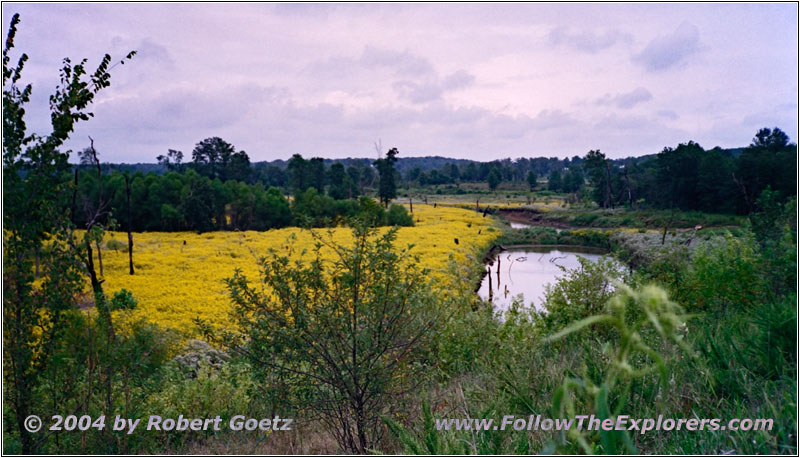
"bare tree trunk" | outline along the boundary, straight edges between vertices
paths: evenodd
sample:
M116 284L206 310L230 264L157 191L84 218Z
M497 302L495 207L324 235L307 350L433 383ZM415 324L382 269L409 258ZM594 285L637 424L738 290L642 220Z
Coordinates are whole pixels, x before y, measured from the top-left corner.
M633 204L632 194L629 176L628 175L628 169L626 166L624 176L625 179L628 197L629 204L629 208L633 209L634 205Z
M734 182L739 188L742 194L749 213L753 212L754 208L753 204L750 199L745 186L740 180L738 180L734 172L732 172L732 177Z
M133 250L132 223L131 200L130 183L130 179L126 174L125 179L126 188L127 204L127 229L128 243L129 265L129 274L134 276L133 254Z
M102 259L101 248L99 240L95 241L98 257L98 263L99 267L100 275L102 278L104 276L104 272Z

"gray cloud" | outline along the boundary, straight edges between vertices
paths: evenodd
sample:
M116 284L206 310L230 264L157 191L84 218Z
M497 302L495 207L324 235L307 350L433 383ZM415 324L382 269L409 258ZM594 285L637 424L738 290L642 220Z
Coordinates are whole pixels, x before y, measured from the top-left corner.
M553 109L551 110L542 110L532 121L532 125L539 130L544 130L570 126L575 126L579 123L573 116L558 109Z
M467 87L471 85L475 82L475 76L464 70L459 70L445 77L442 82L442 87L447 90L454 90L463 88Z
M646 117L637 115L623 116L619 116L615 114L610 114L600 119L594 126L602 130L623 131L636 130L640 130L646 127L650 124L650 120Z
M136 59L139 60L143 59L150 60L167 69L174 69L174 60L166 48L148 38L144 38L137 47L133 48L137 51Z
M656 114L660 117L667 120L673 121L678 119L679 117L677 113L675 111L671 110L659 110Z
M610 47L621 42L631 42L632 39L630 35L615 29L607 31L603 33L596 33L590 30L582 30L578 32L574 32L566 27L562 26L554 28L549 34L548 37L549 42L554 45L563 45L577 50L583 52L593 54Z
M429 82L427 83L418 83L411 81L398 81L393 84L393 87L401 97L406 99L415 104L425 103L440 99L443 92L442 88L438 84Z
M393 69L398 76L422 76L434 74L435 72L432 64L426 59L412 54L407 51L402 52L388 49L383 49L367 46L364 51L358 62L362 65L368 68L385 67Z
M607 94L596 100L596 104L601 105L613 105L619 108L625 109L629 109L638 104L649 101L653 98L652 94L646 89L642 87L638 87L632 91L625 93L620 93L615 95Z
M72 150L84 148L89 134L103 147L104 160L151 161L169 147L189 151L199 140L217 134L249 153L253 161L288 157L295 152L333 157L374 155L372 144L378 137L404 154L438 154L485 159L523 155L581 154L598 147L608 154L646 154L689 139L732 147L748 143L758 127L778 125L796 139L797 105L786 102L797 99L797 9L791 4L724 4L670 5L586 4L428 5L362 4L328 5L106 4L4 3L2 7L5 18L18 11L23 16L12 61L24 50L30 57L22 79L35 85L27 122L32 131L46 134L50 121L47 96L57 84L61 58L88 59L91 68L106 51L116 59L134 48L139 52L130 64L113 68L112 86L98 94L93 107L96 116L76 129ZM702 65L689 72L669 72L692 63L705 48Z
M392 86L397 93L403 98L415 104L425 103L440 100L445 92L454 91L468 87L474 83L475 77L464 70L460 70L443 78L435 77L429 77L423 78L421 82L403 80L395 82Z
M633 56L633 61L641 65L649 71L653 72L665 70L685 63L689 57L699 51L699 29L694 25L684 21L675 31L669 34L660 36L654 39L639 53Z

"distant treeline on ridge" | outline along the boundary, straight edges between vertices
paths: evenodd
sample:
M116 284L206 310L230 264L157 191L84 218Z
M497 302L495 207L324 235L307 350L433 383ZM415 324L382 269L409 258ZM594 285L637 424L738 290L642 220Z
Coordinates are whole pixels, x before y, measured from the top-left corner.
M131 215L133 231L214 230L263 230L297 224L326 225L354 215L369 211L379 224L411 224L411 218L399 208L374 206L360 196L377 196L385 204L395 197L398 187L426 192L443 185L462 194L461 183L484 183L491 192L506 185L513 189L567 193L573 201L593 201L602 208L624 207L693 210L716 213L746 214L756 210L759 196L767 188L782 200L795 194L796 147L782 130L765 128L758 132L750 145L744 148L706 150L693 141L662 150L659 154L612 160L594 149L582 157L505 159L486 162L438 157L401 158L395 153L379 160L304 158L297 153L288 160L251 163L247 154L218 137L205 139L196 145L190 161L184 161L183 152L172 150L158 158L158 164L102 164L103 192L109 200L112 213L118 219L128 214L125 184L127 176L131 194ZM81 152L81 164L77 166L79 194L84 201L95 202L97 198L95 158L89 149Z

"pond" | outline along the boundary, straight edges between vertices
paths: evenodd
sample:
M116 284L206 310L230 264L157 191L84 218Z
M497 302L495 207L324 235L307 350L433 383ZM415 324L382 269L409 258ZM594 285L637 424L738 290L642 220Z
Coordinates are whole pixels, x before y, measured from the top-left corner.
M491 301L496 311L506 311L511 305L515 297L522 294L524 304L528 306L532 304L538 310L542 310L545 285L553 283L565 273L558 266L573 269L579 267L578 255L596 262L604 252L582 247L525 247L499 252L492 264L486 266L490 273L483 278L478 294L484 300Z

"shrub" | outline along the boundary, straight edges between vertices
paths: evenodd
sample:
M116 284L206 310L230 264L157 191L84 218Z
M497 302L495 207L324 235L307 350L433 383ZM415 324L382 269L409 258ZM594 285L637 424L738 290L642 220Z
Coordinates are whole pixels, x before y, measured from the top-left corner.
M392 410L401 395L417 384L424 375L430 342L440 321L438 299L433 293L427 280L427 271L417 268L417 260L407 249L396 251L394 245L397 229L391 229L382 235L362 222L353 228L353 246L343 246L317 234L313 261L307 264L295 263L273 251L261 264L261 282L254 288L239 270L227 282L234 308L233 317L239 333L219 336L231 350L243 354L257 370L258 382L285 387L288 395L271 401L292 402L296 407L313 411L332 432L344 451L363 453L374 448L384 429L380 419ZM322 254L323 247L336 253L334 261L326 260ZM216 335L208 325L200 323L211 338Z
M386 225L391 226L414 226L413 218L409 215L404 206L396 204L391 204L385 218Z
M582 257L578 256L580 267L573 269L569 269L559 266L564 274L556 283L545 287L544 307L545 311L539 315L538 321L544 328L545 332L551 332L564 327L571 323L602 312L606 303L615 291L614 282L624 281L626 277L621 265L613 259L604 257L595 262Z
M107 249L114 250L115 252L123 250L127 250L127 243L125 243L115 239L110 239L105 244Z

